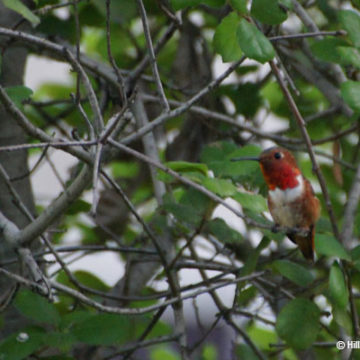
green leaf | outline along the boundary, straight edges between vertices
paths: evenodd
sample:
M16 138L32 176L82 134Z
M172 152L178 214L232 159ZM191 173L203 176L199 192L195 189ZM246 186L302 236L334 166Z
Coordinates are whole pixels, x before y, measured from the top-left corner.
M276 270L282 275L287 278L291 281L300 286L306 287L313 282L314 278L311 272L304 267L300 265L287 260L277 260L273 262L273 264Z
M347 334L351 334L353 330L353 327L351 318L348 312L344 309L335 306L332 310L332 314L336 323L345 329L345 330Z
M244 344L241 344L236 346L236 350L235 351L237 358L238 359L257 360L260 358L255 353L248 345Z
M316 234L315 239L315 246L316 252L320 255L331 256L335 256L345 260L351 260L350 256L340 243L331 235L323 234Z
M176 353L174 349L168 348L165 346L158 346L160 347L156 347L151 351L150 360L180 360L180 356Z
M68 352L71 348L77 341L77 340L73 335L66 332L54 331L56 332L47 332L46 335L46 345L52 347L56 348L62 351L63 352Z
M127 23L131 20L135 18L137 12L136 3L132 0L123 0L119 1L110 1L110 21L119 24ZM102 0L93 0L92 2L97 8L104 17L106 16L106 2Z
M76 337L78 341L91 345L108 345L119 344L127 340L129 329L129 323L126 317L113 314L94 314L86 319L82 322L75 325L71 332Z
M60 316L54 304L50 303L43 297L28 290L21 290L17 295L15 299L15 305L18 310L25 316L37 322L57 325L60 321Z
M247 0L230 0L230 4L233 9L237 11L241 14L246 14L247 12Z
M195 189L191 188L187 189L189 190L184 191L180 198L179 199L179 203L196 209L197 213L204 215L206 214L213 203L207 196Z
M163 164L174 171L182 173L191 172L198 172L206 176L208 175L208 169L207 165L201 163L197 163L182 161L173 161L171 162L165 162L167 163Z
M61 327L62 330L68 331L68 330L76 325L81 323L88 319L90 319L94 314L88 311L82 310L77 310L70 312L66 313L62 316Z
M336 49L339 54L341 58L341 63L344 65L352 65L357 68L360 69L360 55L359 50L353 47L344 46L340 46Z
M287 15L285 10L280 7L277 0L253 0L251 8L251 15L262 23L270 25L275 25L279 24L283 22L287 19Z
M28 99L33 93L33 92L30 88L23 86L13 86L11 87L7 87L5 90L8 95L11 99L17 106L17 107L21 108L22 106L23 101Z
M37 16L27 7L19 0L2 0L4 6L20 14L21 15L35 26L39 24L41 19Z
M87 224L86 224L79 222L76 225L81 234L81 244L85 245L88 244L97 244L101 241L101 237L98 232L97 232L95 227L92 227Z
M204 186L209 190L215 193L220 196L224 197L228 196L232 196L237 190L236 186L233 185L231 181L223 179L213 178L204 178L202 182L203 186Z
M240 19L235 12L231 12L228 16L225 17L222 21L217 27L214 35L213 42L215 51L221 55L223 62L227 62L239 60L242 55L242 51L237 40L236 32L236 28L239 23Z
M27 359L29 355L30 355L40 348L45 343L46 339L46 334L43 329L35 328L26 328L22 331L12 335L4 340L0 344L0 359L13 360L18 360Z
M275 331L258 326L255 323L247 329L247 333L250 338L252 339L259 348L267 351L272 349L269 345L277 342L277 336L275 332ZM242 358L241 356L239 359L249 359L246 357Z
M341 84L341 94L346 103L356 112L360 112L360 82L352 81L346 81Z
M242 237L240 233L228 226L226 222L222 219L218 218L215 218L206 224L206 231L210 232L212 234L220 241L226 243L238 243L242 241Z
M188 7L199 5L202 1L203 0L170 0L172 6L176 11L179 10L184 9Z
M90 288L101 291L105 292L110 290L110 287L107 285L99 278L94 274L90 272L83 270L78 270L73 272L73 274L77 281L83 285Z
M276 330L279 336L290 346L297 350L307 349L315 341L320 328L319 324L320 312L319 308L314 303L307 299L301 298L296 298L285 305L278 316L276 323Z
M279 0L279 4L286 8L290 10L292 10L294 6L293 5L293 1L291 0Z
M250 156L257 156L262 151L258 146L250 145L240 148L234 144L229 142L222 142L220 143L215 143L205 147L201 155L201 161L205 162L208 165L209 169L213 171L216 177L223 177L230 178L235 181L238 181L242 183L246 183L248 182L255 186L264 182L258 163L254 161L242 161L234 162L230 160L237 157Z
M320 59L324 61L338 63L342 63L343 60L337 49L338 46L344 46L348 44L342 39L336 38L330 37L332 38L326 38L315 42L311 45L311 49L314 55Z
M254 24L250 23L245 19L243 18L240 22L237 28L237 37L240 47L246 56L252 59L259 61L260 63L264 63L274 58L275 54L274 48L270 42L265 36Z
M115 161L109 164L111 168L113 176L113 177L118 178L126 178L126 179L135 177L139 174L140 168L139 164L135 162Z
M171 162L168 162L164 164L169 168L177 172L182 174L188 178L196 182L200 183L204 177L208 177L208 169L207 165L199 163L195 163L183 161L175 161ZM161 181L167 183L171 183L177 180L173 176L166 172L158 169L157 178Z
M343 273L338 263L335 261L332 266L330 270L329 281L329 290L331 298L336 305L342 309L346 309L348 302L348 290L345 281Z
M360 245L357 246L351 250L351 257L353 261L360 260Z
M261 195L259 194L253 194L249 193L237 192L236 194L232 196L235 200L239 202L242 206L244 208L260 213L268 210L267 203L266 199Z
M241 289L241 291L239 291L237 298L237 302L236 302L239 307L244 307L248 305L250 301L253 302L256 296L258 291L256 287L251 285L245 289Z
M251 82L245 82L240 84L234 84L224 85L220 87L216 92L220 94L229 97L234 104L236 108L236 113L244 115L246 117L250 118L254 117L256 113L263 104L263 100L260 95L260 88L258 85Z
M91 208L91 205L87 202L81 199L77 199L68 207L66 215L75 215L80 213L89 212Z
M243 267L241 270L241 275L244 276L252 273L256 268L259 256L262 250L266 248L270 243L272 241L267 237L265 235L257 247L250 254L245 262Z
M202 351L202 360L216 360L219 358L218 355L216 347L212 344L205 344Z
M289 111L287 103L284 101L284 97L282 93L281 89L278 83L274 82L267 82L262 88L260 92L263 101L267 103L270 108L270 110L280 117L288 118L291 117Z
M360 30L360 16L355 12L351 10L342 10L338 12L340 22L343 28L347 31L348 35L355 47L360 47L360 40L359 36Z
M360 9L360 0L351 0L352 5L358 9Z
M173 202L168 202L164 203L163 208L168 212L172 213L175 217L177 219L180 221L190 225L194 225L198 224L201 220L201 216L200 215L194 207L186 205Z

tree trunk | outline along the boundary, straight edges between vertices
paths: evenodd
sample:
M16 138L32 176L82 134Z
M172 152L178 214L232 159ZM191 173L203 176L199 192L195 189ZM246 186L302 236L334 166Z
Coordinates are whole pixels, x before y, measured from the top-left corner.
M27 155L27 151L14 151L12 152L0 152L0 163L10 178L13 187L19 195L23 203L33 215L35 211L34 201L30 181L28 174ZM5 38L1 38L2 61L1 66L0 83L6 87L14 86L23 84L23 78L27 55L27 50L10 40ZM0 177L0 211L20 228L22 228L29 222L26 217L19 209L3 178ZM26 138L23 131L7 113L1 105L0 108L0 146L26 143ZM5 312L4 325L0 332L0 339L24 326L25 321L16 311L11 305ZM13 28L21 20L21 16L3 6L2 2L0 2L0 25L3 27ZM0 302L6 301L9 294L13 292L15 284L7 278L2 276L0 279ZM16 257L14 251L8 247L6 243L2 242L0 249L0 262ZM19 26L19 29L29 31L29 24L25 22ZM11 271L20 272L20 264L13 264ZM30 3L28 0L27 4L29 7Z

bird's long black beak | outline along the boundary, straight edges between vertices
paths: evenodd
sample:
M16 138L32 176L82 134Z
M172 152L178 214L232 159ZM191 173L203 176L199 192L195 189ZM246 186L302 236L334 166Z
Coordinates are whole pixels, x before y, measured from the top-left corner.
M248 160L253 161L260 161L260 158L258 157L254 157L250 156L248 157L244 157L232 158L231 161L250 161Z

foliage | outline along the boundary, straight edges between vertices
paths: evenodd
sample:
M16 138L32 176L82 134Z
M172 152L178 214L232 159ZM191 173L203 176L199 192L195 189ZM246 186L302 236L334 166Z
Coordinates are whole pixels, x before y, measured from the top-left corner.
M226 359L227 350L211 340L211 328L234 345L228 358L254 359L280 355L284 359L300 359L304 350L320 358L337 358L336 340L359 337L358 321L360 280L360 247L352 246L359 236L358 191L360 87L360 1L196 0L80 0L76 1L38 0L31 6L19 0L1 0L4 6L24 19L0 29L2 70L18 66L7 57L8 47L24 46L30 54L65 63L72 70L66 83L44 81L37 89L17 84L0 84L0 99L17 131L22 127L24 143L0 140L0 151L12 151L0 170L4 185L2 191L10 196L13 213L0 201L0 225L4 242L12 249L1 258L1 275L21 284L21 289L0 283L5 309L1 322L0 359L20 360L29 358L46 359L146 358L155 359ZM280 230L276 233L267 209L267 188L257 161L232 161L240 157L256 157L272 143L292 149L305 176L310 180L323 207L315 236L316 262L308 263ZM29 148L29 158L48 165L61 180L63 191L54 194L45 207L34 185L36 216L23 205L15 187L20 177L33 182L37 170L11 168L15 158ZM101 279L102 268L73 270L70 263L93 253L113 252L124 270L115 286ZM70 153L76 164L65 174L58 174L61 160L52 160L53 154ZM196 300L203 292L216 305L216 314L205 313ZM183 271L201 274L189 284L183 280ZM46 268L41 260L46 253L57 266ZM25 319L20 326L10 327L8 320L16 312L15 320ZM174 324L161 317L165 310L174 313ZM26 224L17 217L18 208L27 216ZM226 301L218 294L225 286L227 297ZM32 26L20 27L25 20ZM40 238L42 246L33 245Z

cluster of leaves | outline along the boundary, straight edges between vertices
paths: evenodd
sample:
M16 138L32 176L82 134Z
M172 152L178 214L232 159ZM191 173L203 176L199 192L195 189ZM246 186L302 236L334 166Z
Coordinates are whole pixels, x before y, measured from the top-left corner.
M97 313L89 309L69 311L63 308L64 302L50 303L42 297L28 290L23 290L17 294L14 303L18 311L30 320L32 325L25 328L9 337L0 343L0 352L3 357L10 360L17 360L26 358L31 354L43 352L49 349L56 349L64 354L69 354L73 346L78 344L97 346L120 346L125 344L141 334L149 317L144 316L136 319L115 314ZM100 288L105 288L104 284L99 283L98 279L79 271L75 274L78 279L93 286L96 282L101 285ZM149 337L150 338L167 334L169 330L166 325L159 323L157 327L153 329ZM73 357L65 357L69 359Z
M233 79L214 90L215 97L206 99L212 106L201 105L217 112L223 112L230 116L234 112L241 117L239 123L254 129L253 135L225 123L201 119L205 125L199 133L195 133L195 115L189 111L166 122L164 132L175 134L171 156L164 151L161 156L167 167L223 199L232 198L245 216L263 225L271 225L267 216L266 187L256 162L231 162L232 158L258 155L261 151L261 138L271 138L272 132L264 131L260 123L274 116L285 125L286 131L275 135L286 135L290 145L302 137L278 84L264 64L278 57L290 70L290 75L300 95L295 99L301 114L306 118L331 107L336 110L307 123L307 131L314 142L353 127L353 135L336 138L336 145L342 149L342 158L347 166L339 170L334 164L324 161L321 165L336 217L342 220L344 203L354 178L353 163L357 163L359 147L354 150L354 139L359 128L355 127L360 111L360 84L358 80L360 65L360 19L358 3L354 1L354 9L340 9L341 1L318 1L308 5L315 22L324 31L347 31L342 37L326 36L306 40L292 39L284 45L276 38L286 26L292 27L291 16L295 13L293 1L259 0L202 0L170 0L170 10L183 12L183 26L196 27L198 36L186 38L191 51L184 51L182 35L172 37L157 55L156 59L167 98L185 102L198 88L183 89L175 86L185 53L192 53L194 63L210 63L221 57L224 63L238 61L242 56L252 60L236 69ZM238 231L225 219L213 216L214 201L193 187L186 187L166 172L159 171L156 180L165 183L168 190L159 209L152 206L145 216L158 236L166 225L175 240L190 239L196 235L225 244L236 252L238 274L245 276L260 270L269 270L264 283L243 282L238 285L234 310L252 309L263 300L268 305L275 322L263 326L260 319L247 321L243 326L252 343L236 345L238 358L257 358L254 347L269 355L275 350L269 345L281 338L288 348L280 347L285 359L295 359L297 351L310 348L315 342L326 343L337 341L332 334L354 336L353 324L360 304L349 304L350 292L360 290L360 246L348 251L333 235L325 209L317 227L315 246L319 262L312 267L297 256L284 260L283 234L274 234L269 230L261 230L261 241L256 244L247 231ZM80 343L95 346L116 346L120 348L139 338L146 327L148 317L135 319L111 314L97 313L89 307L82 306L69 296L60 296L53 305L31 291L20 291L15 300L15 307L31 321L32 325L0 342L0 356L13 360L19 360L48 348L55 348L65 356L70 356L72 348ZM19 13L36 27L37 31L52 39L55 35L72 44L76 44L76 15L80 24L81 47L86 55L107 67L108 61L105 0L78 1L77 13L70 7L68 17L60 18L53 11L41 16L24 6L20 0L3 1L4 5ZM50 132L54 128L70 127L81 138L87 138L89 128L74 104L68 101L69 93L76 93L76 79L73 75L70 85L44 83L33 95L33 101L58 100L40 108L22 103L33 93L25 87L7 88L8 94L36 126ZM111 49L117 66L126 73L133 71L148 51L143 33L139 29L139 18L135 0L112 0L110 11ZM118 178L132 202L139 208L144 208L155 198L150 178L140 163L129 157L114 158L109 165L113 178ZM90 204L78 198L67 210L61 225L64 229L78 228L82 232L81 244L102 243L105 237L99 228L84 223L80 215L90 210ZM142 242L142 231L132 217L124 216L120 225L117 217L110 225L125 245L148 246ZM107 120L119 104L118 96L110 83L94 74L91 79L98 96L106 98L102 114ZM152 36L158 38L163 34L169 20L154 1L148 0L144 2L149 19L153 19ZM191 136L185 136L186 142L174 147L190 118L194 131L195 143L201 143L201 150L188 160L180 158L185 146L191 148ZM75 274L82 284L100 291L110 290L93 274L83 272ZM307 179L315 180L310 159L299 156L299 163ZM335 348L312 348L318 357L334 358L338 355ZM173 330L159 321L148 337L170 334ZM149 95L156 95L155 84L145 76L140 89ZM178 358L177 354L163 349L152 351L153 359ZM151 121L161 111L157 102L145 108ZM203 359L213 359L216 355L213 348L204 346ZM282 297L277 304L279 288L291 295L284 306ZM59 3L55 0L37 0L37 8ZM353 288L349 290L349 279L345 279L344 264L348 265ZM201 142L210 128L216 134L209 141ZM335 70L347 75L341 83L333 74ZM199 37L204 42L206 51L196 51ZM55 244L62 244L64 233L53 236ZM90 113L92 108L87 100L81 103L85 112ZM71 287L67 278L61 273L57 280ZM321 150L331 152L332 145L326 141ZM355 235L359 236L359 215L355 221ZM322 327L323 317L329 313L333 317ZM351 109L353 116L344 116L343 108ZM341 174L342 184L334 174L334 169ZM149 66L143 75L153 75ZM300 68L305 68L310 75L306 77ZM200 16L200 22L188 20ZM192 73L183 82L191 82ZM319 192L319 197L326 209L323 197ZM270 246L272 239L277 246Z

